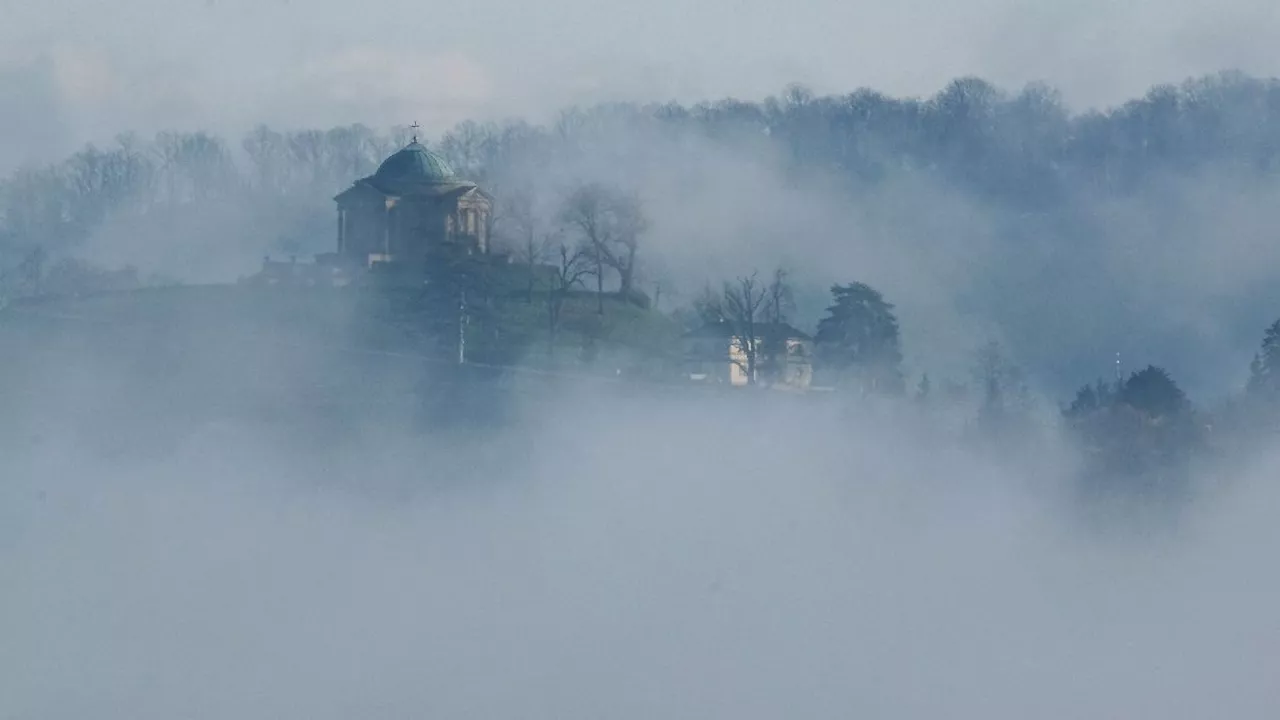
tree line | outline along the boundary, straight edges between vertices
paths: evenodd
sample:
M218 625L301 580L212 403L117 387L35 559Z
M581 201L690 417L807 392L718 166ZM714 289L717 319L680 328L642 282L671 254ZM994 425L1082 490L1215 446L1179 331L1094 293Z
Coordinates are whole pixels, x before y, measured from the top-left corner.
M590 288L602 314L607 290L641 302L640 278L660 279L661 259L643 245L652 222L634 188L616 180L631 171L646 138L693 139L781 160L785 172L820 172L855 192L902 174L936 179L1015 215L1052 212L1056 225L1089 227L1096 219L1091 203L1128 196L1158 178L1220 169L1243 179L1275 177L1280 146L1280 81L1227 73L1154 88L1144 96L1110 109L1072 115L1054 89L1038 84L1010 94L978 78L959 78L930 98L896 98L865 89L842 95L818 96L797 85L759 103L731 99L697 104L613 104L566 110L549 124L463 122L432 144L461 175L481 183L499 199L491 233L522 266L542 269L527 278L526 303L545 297L548 334L555 337L569 295ZM178 244L194 216L214 224L216 241L242 244L250 261L264 254L330 250L333 234L331 196L409 141L408 127L379 131L358 125L323 130L280 131L261 126L235 141L202 132L168 132L146 139L125 133L108 146L88 146L57 164L19 169L0 182L0 299L78 288L121 287L146 281L134 271L109 272L76 256L89 239L107 227ZM1082 389L1061 414L1102 465L1143 467L1182 463L1173 439L1192 447L1213 428L1275 424L1279 327L1272 327L1259 353L1249 385L1226 410L1196 411L1166 370L1155 366ZM818 363L842 384L863 391L937 403L960 392L959 384L904 377L898 323L891 304L875 289L859 281L834 286L827 315L817 324ZM705 292L682 310L692 317L728 321L747 330L787 321L795 308L786 273L739 276ZM1003 433L1020 429L1032 405L1026 377L1000 345L988 344L976 354L968 395L977 397L979 425ZM766 345L747 353L753 376L769 377L777 354ZM1148 448L1141 461L1127 452L1131 447ZM642 146L622 149L620 138Z
M551 124L463 122L433 144L462 175L497 190L519 192L520 176L534 169L551 175L584 160L607 165L619 135L689 135L783 157L795 171L820 170L862 186L901 171L935 176L974 195L1027 212L1079 202L1079 193L1120 196L1167 171L1188 173L1211 166L1246 173L1273 173L1280 153L1280 82L1226 73L1154 89L1143 97L1104 111L1072 115L1054 89L1036 84L1011 95L978 78L960 78L931 98L896 98L868 89L820 98L799 85L758 103L728 99L698 104L616 104L566 110ZM220 208L233 204L253 216L236 229L255 234L258 251L302 252L319 250L329 240L328 225L315 219L329 210L329 197L408 141L407 127L381 132L355 125L324 130L280 131L260 126L235 142L203 132L165 132L147 140L127 133L105 148L90 145L58 164L20 169L0 182L0 263L11 295L30 285L36 269L71 253L104 223L126 217L136 233L161 232L194 206ZM626 269L626 254L606 259Z
M831 303L817 325L814 362L821 373L821 381L854 398L876 396L933 410L957 404L970 410L966 430L970 438L1010 448L1035 448L1041 430L1056 426L1082 454L1081 488L1094 495L1173 499L1188 497L1197 473L1246 450L1270 447L1280 430L1280 319L1267 327L1251 364L1247 384L1214 407L1197 407L1166 368L1151 364L1112 379L1100 379L1081 385L1072 398L1054 411L1055 419L1040 413L1026 373L997 341L989 341L975 350L968 382L947 382L939 390L925 373L913 390L907 390L895 306L865 282L851 282L830 287ZM706 290L689 312L704 322L728 322L741 337L758 337L758 327L792 319L776 300L789 294L785 272L777 270L769 283L761 283L755 274L724 283L721 294ZM778 350L765 335L747 344L748 362L765 369L765 379Z

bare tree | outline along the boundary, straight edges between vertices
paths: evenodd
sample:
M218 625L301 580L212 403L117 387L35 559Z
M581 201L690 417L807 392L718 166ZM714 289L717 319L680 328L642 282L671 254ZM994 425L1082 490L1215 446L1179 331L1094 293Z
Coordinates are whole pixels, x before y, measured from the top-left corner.
M633 195L617 195L613 200L613 219L616 224L614 230L613 244L604 246L603 261L619 274L620 294L625 300L631 297L634 287L637 257L640 237L648 228L648 222L643 213L639 199Z
M698 320L706 324L724 322L724 310L723 293L718 293L712 289L708 282L693 299L692 308Z
M580 235L592 262L592 273L596 279L598 313L603 314L604 277L606 268L613 268L619 275L620 293L625 299L633 292L639 238L647 226L638 198L599 183L588 183L575 189L565 201L561 216L562 221Z
M739 351L739 355L731 354L731 361L743 370L750 385L756 385L761 355L760 326L766 321L765 314L769 297L769 287L760 284L757 271L750 275L737 278L734 282L725 282L723 292L723 302L719 311L725 322L729 323L732 335L731 346Z
M384 158L409 144L411 140L417 138L417 128L405 125L397 125L391 128L385 140L377 143L377 156Z
M607 205L602 186L590 184L579 187L566 199L562 214L562 220L581 235L585 248L590 251L592 262L591 272L596 279L597 291L597 308L600 315L604 315L603 296L604 268L603 259L603 246L611 240L611 233L607 216Z
M592 272L588 256L584 248L571 249L562 242L558 248L558 263L551 288L548 294L548 319L549 323L548 348L548 355L553 356L564 304L571 289L582 284L582 279Z
M555 233L543 227L539 220L532 194L524 191L517 191L509 194L503 202L504 219L511 228L511 246L512 255L516 262L525 265L527 269L527 303L532 304L535 286L537 267L550 256Z
M306 130L289 133L286 148L290 166L300 171L301 191L308 193L317 193L327 186L327 172L330 166L329 147L324 133L316 130Z
M166 199L171 205L203 201L223 196L235 188L239 180L223 140L203 132L191 133L161 132L156 139L156 151L160 160L159 172L164 179L168 194Z
M767 306L768 321L777 324L788 322L789 316L794 310L794 297L792 288L789 281L789 274L784 268L776 268L767 290L768 301Z
M285 192L285 175L287 171L287 164L283 148L285 143L284 138L280 133L273 131L265 125L259 125L243 139L242 146L252 165L254 176L254 187L260 192L281 195Z
M765 289L765 301L762 310L766 323L760 334L761 346L758 350L760 369L770 382L778 381L785 373L788 354L787 324L790 315L794 310L794 298L787 271L782 268L776 268L770 283Z
M670 303L672 299L678 297L678 291L673 287L672 274L665 265L658 263L646 263L645 273L653 289L653 293L651 307L655 310L661 309L664 298Z

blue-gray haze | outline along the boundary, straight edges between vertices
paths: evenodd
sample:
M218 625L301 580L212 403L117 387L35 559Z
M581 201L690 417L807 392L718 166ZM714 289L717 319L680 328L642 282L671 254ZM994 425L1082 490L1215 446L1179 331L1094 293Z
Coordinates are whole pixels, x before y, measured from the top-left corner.
M500 198L527 195L543 223L577 182L602 179L638 192L651 223L640 249L643 288L662 286L667 309L689 303L703 285L785 265L797 284L797 324L813 327L833 282L866 281L897 306L909 378L968 381L977 347L997 339L1026 374L1045 423L1011 440L975 444L962 433L973 408L922 414L916 404L652 395L539 380L505 387L501 421L426 423L410 389L440 379L410 358L354 358L317 349L352 341L262 313L139 306L135 323L113 326L16 303L0 309L0 720L84 718L883 718L1275 717L1280 707L1280 584L1269 568L1280 461L1267 441L1204 457L1168 503L1091 507L1078 496L1082 455L1057 425L1056 405L1082 383L1153 363L1166 367L1203 409L1241 389L1265 327L1280 316L1280 82L1280 13L1271 2L871 3L656 2L627 8L568 0L539 4L204 0L0 1L0 282L35 251L195 283L225 283L256 271L262 257L333 249L333 195L396 148L417 119L433 147ZM461 413L479 390L454 384L445 410Z

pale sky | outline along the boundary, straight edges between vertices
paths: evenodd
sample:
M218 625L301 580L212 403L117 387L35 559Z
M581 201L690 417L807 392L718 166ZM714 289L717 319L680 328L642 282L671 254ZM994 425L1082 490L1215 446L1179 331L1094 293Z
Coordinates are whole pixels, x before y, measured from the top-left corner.
M757 100L796 80L821 92L845 92L865 85L894 94L929 95L958 75L978 74L1008 88L1043 80L1060 88L1074 108L1111 104L1141 93L1150 85L1230 68L1260 75L1280 74L1280 11L1272 0L950 0L812 0L793 3L759 0L652 0L622 4L577 0L470 0L464 3L426 0L0 0L0 163L132 129L147 133L168 128L238 132L261 121L280 126L323 126L360 121L378 128L418 120L434 134L465 117L542 116L569 103L610 99L691 101L730 95Z

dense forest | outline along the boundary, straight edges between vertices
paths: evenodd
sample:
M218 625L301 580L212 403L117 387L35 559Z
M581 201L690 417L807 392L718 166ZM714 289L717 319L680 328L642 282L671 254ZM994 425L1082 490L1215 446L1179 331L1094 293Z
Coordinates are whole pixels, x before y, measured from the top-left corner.
M493 234L515 249L522 234L555 232L566 196L591 181L625 188L641 200L646 222L632 282L670 307L693 305L707 284L777 267L789 269L799 318L818 319L833 283L867 282L892 301L902 321L906 377L965 374L979 349L996 342L1037 391L1061 398L1090 377L1110 376L1118 352L1128 372L1154 363L1168 368L1194 394L1216 402L1243 386L1259 332L1280 309L1276 233L1280 205L1274 202L1280 170L1280 81L1224 74L1151 89L1146 96L1104 111L1072 114L1052 88L1037 85L1009 93L977 78L958 79L930 98L895 98L870 90L819 98L798 85L759 103L728 99L691 106L624 104L566 110L548 127L520 122L462 124L430 143L463 174L499 198ZM69 288L124 287L150 283L228 281L255 271L263 255L302 255L332 249L335 222L330 198L408 140L408 128L382 132L359 126L283 132L262 126L234 140L199 132L172 132L145 139L125 134L108 147L89 146L54 166L22 168L0 183L0 296L11 298Z

